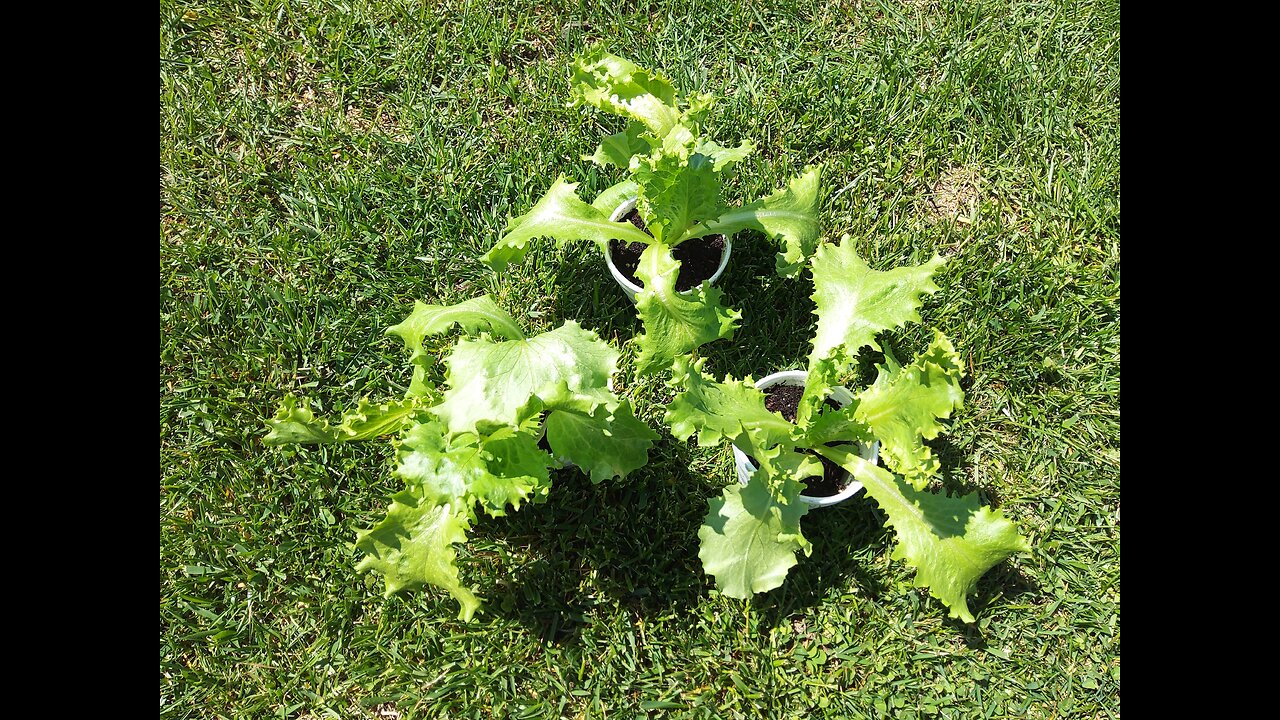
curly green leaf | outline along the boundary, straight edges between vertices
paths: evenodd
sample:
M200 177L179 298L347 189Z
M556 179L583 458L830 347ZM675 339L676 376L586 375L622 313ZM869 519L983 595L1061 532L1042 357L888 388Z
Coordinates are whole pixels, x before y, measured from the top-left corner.
M553 395L561 382L573 393L594 398L597 403L610 404L617 400L608 389L609 379L616 370L619 354L594 333L583 329L575 321L567 321L560 327L525 340L496 342L485 339L460 341L447 361L449 389L444 393L444 401L430 410L447 422L450 433L476 432L481 422L490 422L517 426L527 418L530 396Z
M801 484L793 480L777 483L768 482L763 471L756 471L745 486L736 483L725 488L721 497L709 500L709 510L699 531L700 547L699 555L705 572L715 577L718 589L726 596L745 599L757 592L764 592L780 586L791 567L797 563L796 551L811 552L812 546L802 535L799 522L809 508L799 500Z
M417 497L436 504L461 503L460 508L478 500L488 515L505 516L507 504L518 510L523 502L546 491L549 486L548 468L553 462L551 456L537 446L537 435L505 428L485 438L468 434L449 438L439 421L414 426L403 438L393 474L404 481Z
M645 130L645 126L637 122L629 122L625 130L605 138L600 144L592 155L584 155L582 159L590 161L603 167L611 166L625 169L629 168L632 157L650 150L650 145L639 137Z
M859 421L868 424L882 444L881 454L889 468L904 476L916 489L923 489L939 468L939 463L924 441L937 437L944 428L938 420L948 418L953 410L961 406L964 395L959 383L964 375L960 359L947 337L936 332L933 342L912 364L896 369L881 367L876 382L860 394L855 416Z
M701 286L684 293L676 293L675 284L680 265L667 245L650 245L642 253L636 275L645 285L636 298L637 312L644 326L644 333L636 339L640 350L637 362L640 374L650 374L667 368L675 358L689 352L705 343L721 338L732 339L741 314L720 304L721 291L705 282Z
M423 340L426 336L444 333L454 326L459 324L468 334L474 334L486 329L508 339L524 339L525 336L518 323L486 294L479 297L448 306L430 305L417 300L411 314L400 323L387 329L385 333L400 337L411 354L411 359L415 361L421 357L423 350Z
M632 180L628 178L604 190L592 201L591 205L609 216L620 206L629 200L635 199L639 190L637 184Z
M916 569L915 585L925 588L947 606L951 615L970 623L975 620L965 600L985 572L1015 552L1030 552L1030 547L1014 525L1002 512L983 506L976 493L958 498L917 490L890 472L871 463L842 446L816 448L819 452L853 474L885 512L899 542L892 557L903 560Z
M399 432L409 423L413 422L415 413L422 405L414 398L384 403L373 403L365 399L360 401L356 409L345 414L337 425L317 419L308 405L291 394L285 397L274 417L266 422L271 429L263 443L270 445L299 444L323 444L370 439Z
M611 412L604 406L598 406L591 414L560 409L549 413L546 422L547 440L555 456L568 460L586 472L594 484L609 479L622 477L648 463L648 451L659 437L654 431L634 416L628 403L622 402Z
M471 588L464 587L459 580L453 543L465 542L470 523L469 513L465 508L453 503L437 504L421 500L408 490L395 495L385 519L372 528L358 533L356 545L368 555L356 566L359 571L375 570L384 576L387 596L409 589L430 585L444 589L456 599L460 606L459 619L470 620L482 603Z
M642 123L657 138L661 138L679 121L681 113L677 105L675 89L667 78L659 73L645 69L626 59L607 53L601 48L594 49L574 59L571 66L570 90L573 103L586 105Z
M637 157L632 167L632 176L640 188L638 207L649 231L660 242L676 245L690 226L699 220L718 217L725 209L721 201L721 188L720 175L711 157L692 151L693 136L686 134L687 144L675 144L673 148L658 149L647 155Z
M608 219L610 213L583 202L576 194L577 183L566 182L563 176L559 176L543 198L527 213L509 221L505 234L480 260L498 272L508 265L522 261L533 238L549 237L561 244L581 240L591 240L602 250L610 239L647 243L654 241L652 237L628 222L613 222Z
M728 376L722 384L700 370L706 359L693 362L687 357L678 357L672 366L673 374L667 385L681 390L668 405L664 420L675 437L684 441L696 433L699 445L704 447L736 439L748 426L762 435L758 442L767 445L790 444L796 428L778 413L768 411L765 406L765 395L748 380L738 381Z
M722 175L735 164L743 160L751 154L755 149L754 143L749 140L745 140L737 147L725 147L712 140L706 139L699 139L695 147L696 153L710 157L714 163L715 170Z
M810 365L830 356L838 348L843 348L851 359L865 346L880 349L874 337L881 331L920 321L918 310L924 294L939 290L931 279L944 262L938 255L924 265L899 267L888 271L873 271L857 254L847 234L839 245L821 244L813 261L814 299L818 321L810 359Z

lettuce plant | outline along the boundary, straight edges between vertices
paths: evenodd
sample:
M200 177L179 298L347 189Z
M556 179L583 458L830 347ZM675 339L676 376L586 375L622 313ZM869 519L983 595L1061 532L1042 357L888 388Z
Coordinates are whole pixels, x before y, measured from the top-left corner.
M674 358L716 339L732 337L741 314L720 304L721 291L706 283L685 293L674 289L680 266L672 249L689 240L753 228L780 242L777 270L786 276L796 276L817 244L820 169L812 166L770 196L734 207L724 200L722 182L727 170L754 151L751 141L727 148L704 136L704 122L714 99L707 95L680 96L668 78L597 48L573 61L569 86L573 104L584 105L627 118L626 129L605 138L589 159L602 166L624 168L628 175L588 204L577 195L577 186L560 175L530 211L510 221L504 234L482 259L496 271L523 259L533 238L549 237L561 244L581 240L594 241L603 254L610 240L645 243L636 274L645 287L634 299L645 331L637 340L639 372L645 374L667 369ZM632 197L648 231L644 232L625 220L611 221L613 210Z
M267 444L332 443L391 436L397 455L392 474L404 482L381 523L358 533L355 545L366 553L358 568L383 574L387 595L429 584L446 590L460 603L460 617L469 620L481 604L477 595L460 581L453 544L466 541L466 533L478 518L477 507L493 517L546 498L551 485L549 469L571 462L597 482L624 475L646 464L648 450L657 437L610 388L620 353L572 320L553 330L530 337L486 295L450 307L418 303L410 316L387 332L402 339L409 352L414 374L404 399L381 403L363 402L335 423L317 419L307 404L289 395L268 424ZM446 332L456 325L466 331L446 360L447 375L443 391L428 381L436 361L424 346L424 337Z
M821 244L812 261L817 321L805 386L794 424L765 408L765 395L748 379L716 381L702 372L702 361L676 360L671 384L679 390L664 419L675 436L683 441L696 434L701 446L730 441L758 462L746 485L734 483L713 500L699 533L701 563L725 595L743 598L781 586L799 551L813 551L799 524L809 507L800 501L804 478L824 474L819 455L849 471L884 512L899 541L892 555L916 569L915 582L946 604L952 616L973 622L966 599L983 573L1016 551L1030 550L1012 522L997 510L982 506L976 493L954 498L928 489L940 466L926 442L944 431L941 422L963 403L961 360L949 340L937 331L928 347L909 364L899 366L888 352L873 385L853 391L853 401L836 410L824 402L852 368L858 352L867 347L878 350L877 333L918 321L922 295L938 290L931 277L943 262L938 256L923 265L876 272L858 257L847 237L839 245ZM879 441L883 468L859 456L858 445Z

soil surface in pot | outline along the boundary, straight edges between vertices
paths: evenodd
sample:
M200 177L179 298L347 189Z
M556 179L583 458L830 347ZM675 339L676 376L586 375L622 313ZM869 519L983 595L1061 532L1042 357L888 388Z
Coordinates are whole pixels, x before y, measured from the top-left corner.
M675 286L677 291L686 291L696 287L713 276L720 263L726 243L724 235L717 234L684 242L674 248L673 255L681 264ZM638 242L624 243L618 240L610 240L610 249L613 262L623 276L640 288L645 284L635 276L641 255L647 245ZM642 230L648 231L637 210L633 209L623 218Z
M815 476L802 479L807 488L801 494L813 497L824 497L836 495L844 490L849 480L845 475L843 469L833 462L811 451L806 451L822 462L824 473L821 477ZM785 385L774 385L764 390L765 396L765 408L772 412L778 412L790 422L795 423L799 403L803 395L804 387ZM828 408L839 409L839 404L828 398L823 402ZM758 462L753 458L749 458L753 464L758 466Z

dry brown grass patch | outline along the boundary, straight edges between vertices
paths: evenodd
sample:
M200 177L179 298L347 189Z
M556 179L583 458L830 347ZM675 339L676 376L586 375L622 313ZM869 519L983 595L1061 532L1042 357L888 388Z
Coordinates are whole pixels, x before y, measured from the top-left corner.
M977 205L981 197L980 189L981 178L977 170L971 167L954 167L946 170L934 184L927 198L927 212L936 221L945 221L949 220L968 224L976 214Z

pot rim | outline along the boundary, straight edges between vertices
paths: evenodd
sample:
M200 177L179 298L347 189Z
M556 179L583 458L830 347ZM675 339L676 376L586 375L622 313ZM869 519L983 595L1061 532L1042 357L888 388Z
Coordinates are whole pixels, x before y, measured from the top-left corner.
M611 241L605 241L605 258L610 273L630 298L634 301L636 295L644 289L627 279L612 261ZM732 250L732 235L725 234L725 245L718 267L711 277L707 281L713 286L726 270ZM619 205L610 216L610 222L618 222L637 205L638 198L630 198ZM679 291L679 295L687 295L692 291Z
M850 481L843 491L835 495L825 496L812 496L800 493L801 502L811 507L826 507L838 504L852 497L864 489L864 484L850 476ZM775 372L756 381L755 388L763 390L778 384L803 387L807 378L808 370L791 370ZM735 445L731 445L735 460L735 468L738 474L740 484L746 485L751 474L757 469L748 459L745 453ZM874 464L879 464L879 441L874 441L871 445L860 444L861 456ZM843 407L854 399L848 388L835 387L830 397ZM849 477L850 473L844 471L845 476Z

